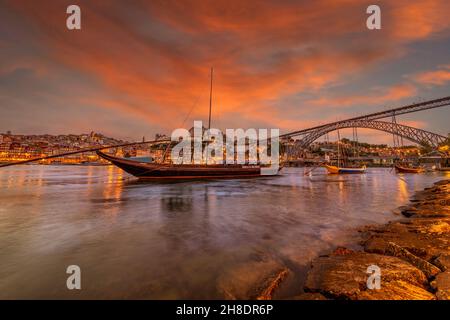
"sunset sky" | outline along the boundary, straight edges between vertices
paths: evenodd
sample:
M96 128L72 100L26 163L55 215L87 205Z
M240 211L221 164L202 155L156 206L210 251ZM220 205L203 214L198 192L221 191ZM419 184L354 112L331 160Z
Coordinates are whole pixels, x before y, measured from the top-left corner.
M0 131L27 134L100 132L113 137L138 141L144 136L150 139L158 132L170 134L175 127L191 127L194 120L207 120L209 97L209 68L214 66L213 128L279 128L283 133L349 117L424 100L450 96L450 0L411 1L407 0L385 1L344 0L336 1L263 1L259 0L169 1L38 0L0 0ZM449 131L450 107L398 118L399 122L446 135ZM366 27L366 7L377 3L382 9L382 29L370 31ZM71 31L66 28L66 7L74 3L81 7L82 29ZM385 133L361 130L362 138L372 142L390 142L393 138Z

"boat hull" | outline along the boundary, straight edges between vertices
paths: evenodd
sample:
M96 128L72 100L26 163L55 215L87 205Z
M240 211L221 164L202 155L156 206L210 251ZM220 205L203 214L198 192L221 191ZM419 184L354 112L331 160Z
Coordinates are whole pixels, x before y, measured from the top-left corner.
M423 168L414 168L404 167L399 165L395 165L395 168L397 172L402 173L421 173L425 171L425 169Z
M325 165L325 167L330 174L358 174L365 173L366 167L356 168L349 168L333 166L329 165Z
M102 158L110 162L130 174L140 179L156 180L175 179L206 179L210 178L215 179L226 178L224 179L239 178L261 177L261 167L256 165L252 166L238 165L175 165L165 164L145 163L114 157L98 151L97 154Z

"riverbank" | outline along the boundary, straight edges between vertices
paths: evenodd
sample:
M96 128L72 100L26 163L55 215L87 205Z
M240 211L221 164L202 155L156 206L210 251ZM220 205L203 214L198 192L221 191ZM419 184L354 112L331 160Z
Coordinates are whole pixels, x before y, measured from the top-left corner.
M308 273L304 287L305 293L295 298L302 299L340 299L363 300L374 299L401 300L405 299L434 300L450 300L450 180L444 180L436 183L431 187L416 193L408 206L400 208L401 213L405 218L380 226L368 226L360 230L362 238L361 243L362 251L355 251L344 248L338 248L330 254L318 257L311 262L311 268ZM367 269L373 265L379 267L381 272L380 289L367 289L367 280L370 275Z

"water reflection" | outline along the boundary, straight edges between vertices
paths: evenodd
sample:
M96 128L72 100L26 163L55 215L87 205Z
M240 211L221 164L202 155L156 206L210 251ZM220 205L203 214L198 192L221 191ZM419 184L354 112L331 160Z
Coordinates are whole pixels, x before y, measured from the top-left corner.
M108 166L108 178L107 182L104 186L103 191L103 199L108 200L120 200L120 199L122 195L123 184L122 182L123 172L124 171L115 169L113 166Z
M398 195L398 200L406 203L408 199L409 195L407 184L407 182L403 179L399 177L398 178L398 188L399 192L397 193Z
M190 198L186 198L182 196L169 196L167 197L163 197L161 200L161 206L163 210L168 212L169 213L180 212L184 212L191 211L192 209L192 199Z
M0 275L0 298L183 298L188 299L223 298L217 288L217 280L229 270L247 263L257 256L268 255L284 261L297 271L307 265L309 260L324 250L347 242L354 228L369 223L378 223L394 219L391 210L407 201L413 191L418 190L443 177L442 173L405 176L400 179L385 169L369 169L366 175L331 176L318 169L310 176L304 176L304 168L285 168L281 177L254 179L165 183L136 181L114 167L75 167L23 166L0 170ZM82 292L75 296L65 288L65 269L68 264L79 264L84 271L86 284Z

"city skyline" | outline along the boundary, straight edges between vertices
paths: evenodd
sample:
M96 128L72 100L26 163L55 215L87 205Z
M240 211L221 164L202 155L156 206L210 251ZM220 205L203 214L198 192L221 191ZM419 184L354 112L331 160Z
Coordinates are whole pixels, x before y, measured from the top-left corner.
M0 125L4 131L26 134L63 134L96 131L125 140L139 140L143 136L151 137L160 132L167 133L178 126L189 128L194 120L206 120L208 109L209 68L214 65L213 127L276 127L285 132L383 109L449 95L450 81L450 23L446 17L450 5L447 1L379 2L382 12L382 30L368 30L365 26L369 1L265 2L216 2L208 5L203 2L151 2L137 1L125 4L118 1L78 1L82 14L82 30L69 31L65 26L66 11L69 1L51 2L4 1L0 6L1 41L2 45L0 68ZM423 114L400 117L401 123L447 135L448 110L442 109ZM392 137L385 133L360 129L362 139L378 143L392 143ZM194 109L187 121L183 123L190 109Z

